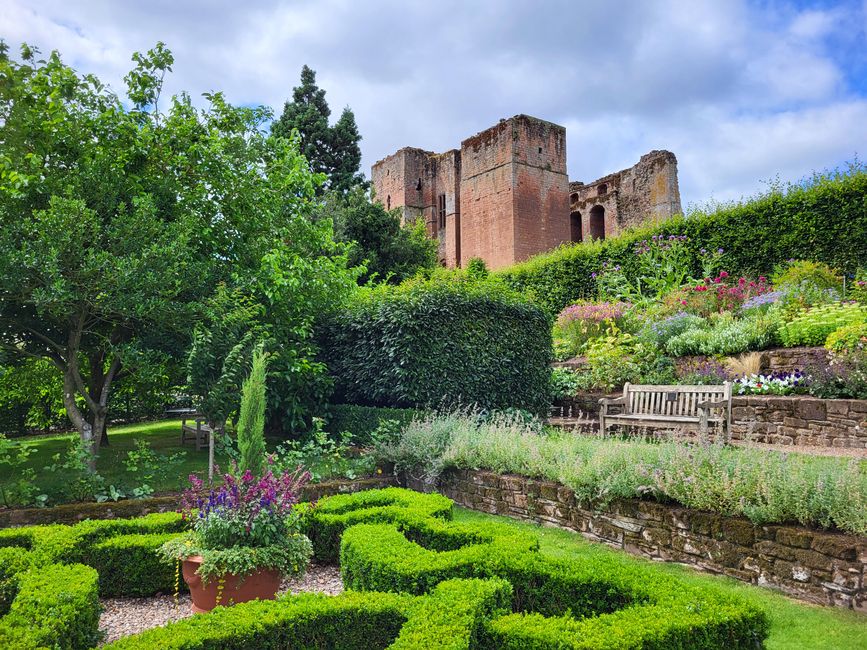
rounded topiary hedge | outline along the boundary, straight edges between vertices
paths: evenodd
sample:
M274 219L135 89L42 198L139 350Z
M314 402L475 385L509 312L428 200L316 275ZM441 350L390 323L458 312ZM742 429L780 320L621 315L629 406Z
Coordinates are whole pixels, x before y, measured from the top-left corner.
M308 594L233 606L128 637L107 646L114 649L177 648L193 649L328 648L438 648L457 650L476 648L756 648L767 634L766 616L752 605L709 587L694 587L628 558L591 555L579 562L558 561L540 554L536 536L504 523L460 524L451 521L452 502L445 497L390 488L324 498L306 511L306 524L318 561L333 561L338 549L345 585L355 590L336 597ZM74 526L38 526L0 531L0 589L0 648L87 648L96 643L100 595L140 595L173 590L174 573L154 552L162 541L184 525L177 515L154 515L137 519L88 522Z
M322 356L335 383L335 402L390 407L435 407L465 405L489 409L520 408L540 412L549 406L550 361L552 357L551 320L544 310L500 283L489 281L461 281L438 278L430 280L415 280L399 286L363 290L341 311L323 318L319 336Z

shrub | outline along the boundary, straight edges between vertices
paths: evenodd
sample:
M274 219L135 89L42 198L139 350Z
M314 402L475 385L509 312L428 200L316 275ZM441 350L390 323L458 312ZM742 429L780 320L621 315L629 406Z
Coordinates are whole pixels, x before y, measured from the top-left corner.
M336 562L339 550L340 537L345 529L358 523L399 521L412 517L451 519L452 513L452 501L438 494L422 494L395 488L376 489L352 494L331 496L321 500L309 514L304 527L313 544L314 556L319 562Z
M324 355L335 381L335 391L340 401L379 406L407 406L474 405L489 409L515 407L540 412L548 406L551 348L551 321L541 309L495 281L452 282L436 278L430 281L416 280L397 287L362 291L346 309L328 318L321 335Z
M837 303L810 308L799 313L790 321L782 325L779 332L781 342L787 347L802 345L815 346L823 345L831 333L844 326L862 323L867 321L867 309L856 303L849 303L841 304Z
M97 573L93 569L80 565L47 565L18 574L17 593L9 608L8 613L0 619L0 648L54 648L75 650L92 647L98 638L98 627L100 608L97 591Z
M808 260L789 260L777 266L771 278L773 285L779 289L796 288L807 284L820 290L833 290L839 293L842 288L843 278L838 272L825 263Z
M522 537L514 527L498 524L465 526L432 520L418 520L400 525L366 524L347 529L341 544L341 567L346 584L358 589L388 589L418 594L427 592L452 577L504 577L512 587L512 611L523 613L493 617L484 624L482 648L659 647L754 648L767 634L768 622L762 610L710 588L694 588L632 561L596 556L580 563L559 561L540 554L532 541ZM556 634L532 638L545 629L555 629ZM627 645L611 645L613 639L628 639ZM428 527L435 527L436 534L430 535Z
M599 270L604 260L619 265L630 278L639 277L638 261L634 253L634 245L655 235L685 235L689 238L685 245L690 254L692 276L701 273L700 249L725 249L719 263L733 274L755 277L771 272L774 266L790 258L820 261L851 273L863 262L863 242L867 240L867 205L864 200L867 189L867 172L855 163L848 171L817 175L807 182L791 185L783 191L776 187L766 194L742 203L694 211L686 217L677 217L598 242L567 245L496 273L511 287L531 296L554 313L579 300L592 300L597 296L596 279L590 276Z
M237 469L241 475L245 472L251 472L253 476L258 478L262 471L265 463L265 445L264 434L266 399L266 383L268 358L261 345L254 349L250 374L243 382L240 409L237 428L239 460Z
M849 325L845 325L831 332L826 339L825 343L825 347L832 352L839 352L853 351L864 348L867 343L867 320Z
M706 319L699 316L680 311L670 317L647 324L640 333L641 340L646 341L664 350L669 340L691 330L704 329L708 327Z
M574 371L566 368L556 367L552 369L551 380L551 394L552 400L557 400L575 395L578 390L582 385L582 381L580 375Z
M691 329L668 340L665 348L668 353L674 356L697 355L734 355L750 351L762 350L770 346L775 342L777 334L777 319L769 314L757 314L737 319L728 314L722 314L714 323L710 329Z
M590 341L603 335L610 323L622 326L624 316L630 304L621 302L582 303L567 306L558 316L554 326L554 336L558 343L558 350L562 350L569 356L575 356L581 353Z
M730 379L729 372L724 364L712 357L697 357L680 360L676 363L676 372L679 384L694 385L719 385Z
M444 468L483 469L506 474L516 474L559 482L573 490L579 503L601 507L617 498L652 498L675 501L689 507L728 515L745 516L756 523L798 522L804 525L835 528L857 534L867 534L867 476L855 459L814 457L761 450L712 447L688 447L669 442L663 443L598 439L558 432L539 434L534 428L514 423L509 427L465 422L455 428L443 459Z
M351 432L355 444L364 446L372 443L371 435L377 430L384 421L395 421L401 424L406 424L419 415L418 411L411 409L390 408L343 404L333 404L328 407L325 429L330 434L340 434L344 432Z

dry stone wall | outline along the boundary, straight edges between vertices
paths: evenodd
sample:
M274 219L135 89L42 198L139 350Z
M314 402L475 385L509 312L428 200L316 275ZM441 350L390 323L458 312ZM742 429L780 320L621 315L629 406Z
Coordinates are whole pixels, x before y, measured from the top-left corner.
M476 510L573 530L587 538L642 557L687 564L712 573L723 574L758 585L778 589L791 596L813 602L867 612L867 537L818 531L796 526L756 525L743 518L728 517L650 501L621 500L600 511L591 510L578 503L572 490L558 483L483 471L450 471L442 479L440 491L460 505Z

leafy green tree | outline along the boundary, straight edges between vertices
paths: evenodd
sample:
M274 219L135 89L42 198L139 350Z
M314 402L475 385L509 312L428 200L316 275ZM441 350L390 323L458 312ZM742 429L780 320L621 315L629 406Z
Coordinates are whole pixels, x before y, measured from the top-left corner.
M256 342L264 333L262 322L264 315L263 305L236 289L232 290L221 284L214 297L204 306L202 319L193 332L193 341L187 360L187 385L197 408L214 428L222 428L229 417L236 412L239 405L238 397L247 368L247 361Z
M416 274L419 270L435 268L437 261L437 242L426 235L424 224L420 221L402 227L398 211L388 211L379 203L372 202L362 188L357 188L344 196L334 192L327 192L316 216L330 219L334 224L335 238L350 245L350 263L354 266L366 265L366 271L358 280L363 283L373 279L396 284Z
M355 284L341 247L333 242L330 223L309 219L309 208L321 178L311 173L295 142L264 132L272 113L264 107L233 107L218 93L205 95L207 108L197 109L185 93L164 101L161 85L174 60L162 43L145 54L134 54L135 68L126 76L128 105L92 75L79 75L55 52L41 60L34 49L22 46L20 62L10 57L5 46L0 47L0 306L0 348L13 357L47 359L60 371L67 414L94 458L105 428L112 386L163 332L187 341L209 298L222 283L247 289L281 320L282 370L301 376L310 364L310 331L316 313Z
M325 92L316 85L316 72L304 64L301 74L301 85L293 89L292 100L286 102L280 118L272 123L272 133L287 138L297 129L300 139L300 149L314 172L326 174L327 179L325 187L344 193L356 186L365 184L360 172L361 154L359 143L361 139L353 112L347 106L333 127L328 124L331 111L325 98Z
M259 345L253 350L252 365L250 373L243 383L238 428L239 473L244 474L248 469L254 477L261 475L266 455L264 434L266 403L266 383L268 358L261 345Z

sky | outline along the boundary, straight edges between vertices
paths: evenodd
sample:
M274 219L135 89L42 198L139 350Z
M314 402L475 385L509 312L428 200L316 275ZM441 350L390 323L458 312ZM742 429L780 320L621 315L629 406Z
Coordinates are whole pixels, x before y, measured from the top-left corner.
M443 152L505 117L525 113L566 126L569 180L589 181L630 166L651 149L668 149L677 154L683 207L740 199L761 191L774 181L792 181L867 156L867 0L841 0L836 2L709 0L422 0L315 0L311 2L267 0L0 0L0 35L15 52L22 41L48 52L55 49L80 72L94 73L122 95L133 52L146 50L163 40L176 59L166 87L169 92L188 91L203 105L202 92L223 91L230 103L270 105L279 114L305 63L315 70L336 120L345 105L353 109L362 135L363 170L369 178L371 164L405 145Z

